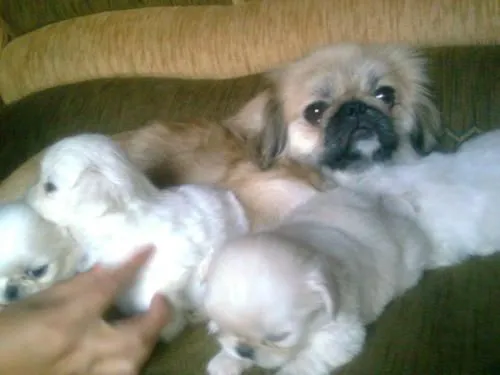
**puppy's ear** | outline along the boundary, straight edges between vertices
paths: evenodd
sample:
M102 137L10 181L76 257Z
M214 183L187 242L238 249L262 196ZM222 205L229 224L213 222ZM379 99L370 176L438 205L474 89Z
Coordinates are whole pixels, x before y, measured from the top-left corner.
M211 248L200 263L199 264L197 268L197 272L198 280L200 280L200 284L203 285L206 283L206 280L208 273L209 266L213 258L214 253L214 249L212 248Z
M75 205L79 208L80 212L90 216L98 216L109 211L118 211L123 209L125 205L124 197L122 193L122 189L114 184L97 168L89 167L80 175L73 188L75 200Z
M339 300L339 293L337 284L329 272L323 272L322 268L318 268L309 273L306 280L307 286L319 302L319 308L323 308L329 316L333 317L337 314L338 307L336 302Z
M442 131L441 126L440 114L430 98L426 95L422 95L418 103L418 105L415 111L416 121L416 127L410 135L410 140L414 149L420 154L426 154L433 150Z
M272 166L285 150L287 142L287 128L284 119L281 104L277 96L272 89L267 89L258 95L244 106L240 112L226 123L227 127L240 138L244 140L248 145L250 157L263 169L266 169Z

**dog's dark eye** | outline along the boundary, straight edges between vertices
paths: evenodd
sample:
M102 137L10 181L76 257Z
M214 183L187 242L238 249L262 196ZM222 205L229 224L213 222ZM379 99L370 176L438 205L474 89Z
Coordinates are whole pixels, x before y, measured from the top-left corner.
M32 269L26 270L26 275L33 278L39 278L44 276L47 272L48 271L49 265L45 265Z
M328 103L327 103L323 101L317 101L312 103L305 108L303 116L310 124L314 125L318 125L324 113L328 107Z
M44 185L44 189L46 193L51 193L56 191L57 189L57 188L54 183L50 182L46 182Z
M282 341L286 339L290 334L289 332L282 332L284 333L274 334L268 334L265 339L270 342L277 343Z
M382 101L391 107L394 105L395 101L395 89L389 86L381 86L374 92L374 96L378 99Z

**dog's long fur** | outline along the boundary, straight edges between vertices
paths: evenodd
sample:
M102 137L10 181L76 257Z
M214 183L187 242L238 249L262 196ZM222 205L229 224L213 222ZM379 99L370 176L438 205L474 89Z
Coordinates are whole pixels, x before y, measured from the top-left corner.
M21 201L17 201L0 205L0 238L2 242L2 248L0 260L0 304L7 304L26 297L47 288L57 282L74 276L77 272L78 263L82 255L80 249L68 234L57 226L45 220L28 205Z
M434 145L440 126L439 114L428 96L425 61L416 50L400 45L367 45L341 44L322 48L292 63L269 73L270 87L251 101L234 117L230 119L230 125L253 144L255 160L265 169L270 167L281 158L291 158L307 164L318 165L328 164L340 170L381 161L399 161L411 159L419 154L428 152ZM365 109L355 117L345 115L346 105L361 105ZM312 108L316 108L315 121L311 122L307 111ZM356 135L360 140L352 140Z
M279 375L326 375L352 359L362 348L364 337L363 325L372 322L381 313L388 302L416 284L424 270L453 265L475 255L484 256L500 251L500 189L500 129L467 141L454 153L432 153L427 156L399 165L376 165L355 173L324 167L323 172L332 189L315 197L294 211L274 229L250 234L230 242L214 256L207 273L205 308L223 349L208 364L208 372L212 375L228 372L238 374L252 365L279 369ZM270 343L265 334L284 339Z
M459 262L471 255L488 255L500 249L500 232L498 228L500 221L500 130L495 130L483 134L463 143L456 153L433 153L413 163L391 166L377 166L359 173L346 173L325 168L324 173L336 183L368 194L389 194L393 199L398 200L403 204L407 215L418 222L432 240L434 248L440 249L433 260L434 267L445 266Z
M432 250L429 240L416 222L404 215L390 199L359 194L341 187L321 193L296 210L274 229L253 233L231 241L213 256L206 273L205 309L211 321L209 327L217 336L222 349L208 364L208 374L215 375L231 373L237 375L253 365L277 370L279 375L326 375L348 362L362 350L365 334L364 325L376 319L388 302L416 284L427 264Z
M248 232L248 223L244 209L231 191L207 185L184 185L162 190L157 189L127 157L124 151L108 137L98 134L81 134L60 140L49 148L42 159L39 180L27 195L27 201L47 220L68 230L80 245L86 256L85 269L98 263L107 266L115 266L125 261L136 248L150 244L156 246L156 252L133 285L118 298L118 305L125 314L147 311L155 293L162 293L169 298L172 308L172 319L164 329L162 336L165 340L171 340L184 328L189 312L198 312L200 290L197 269L209 252L218 249L225 241Z

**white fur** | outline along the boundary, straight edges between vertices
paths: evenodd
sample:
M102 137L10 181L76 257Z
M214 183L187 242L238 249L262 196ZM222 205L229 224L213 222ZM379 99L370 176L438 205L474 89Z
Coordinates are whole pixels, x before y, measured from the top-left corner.
M133 285L118 299L118 306L125 313L141 312L147 309L155 293L160 292L167 296L173 308L173 319L164 329L162 337L166 340L174 338L184 327L190 315L200 319L198 310L201 290L197 270L207 254L221 246L229 238L242 234L249 229L243 208L231 191L208 186L186 185L163 190L157 190L127 158L123 151L109 138L99 134L82 134L61 140L49 148L42 160L40 180L29 194L29 202L46 218L69 228L88 256L89 266L98 262L106 266L114 266L129 258L138 247L150 244L156 245L156 252ZM57 187L56 191L47 193L43 188L46 183L52 183Z
M417 224L393 207L392 199L358 194L342 187L318 195L297 209L276 228L246 235L229 242L213 256L206 273L205 309L211 321L209 329L217 335L222 350L210 362L207 370L210 375L236 375L253 365L277 370L279 375L327 375L350 361L361 351L364 341L366 324L375 320L391 300L416 284L429 261L431 248L428 239ZM253 358L242 358L237 348L242 345L253 348Z
M58 281L71 277L76 274L80 254L77 246L65 232L53 224L45 220L28 205L21 201L16 201L0 205L0 239L2 243L2 250L0 260L0 304L7 304L26 297L49 287Z
M495 130L476 137L464 143L456 153L442 154L437 152L412 163L392 166L377 166L360 173L338 172L326 171L326 175L330 175L336 183L364 192L377 194L382 192L391 194L393 199L397 199L406 205L406 211L408 215L418 221L433 242L433 267L445 266L455 264L472 255L488 255L500 249L500 130Z

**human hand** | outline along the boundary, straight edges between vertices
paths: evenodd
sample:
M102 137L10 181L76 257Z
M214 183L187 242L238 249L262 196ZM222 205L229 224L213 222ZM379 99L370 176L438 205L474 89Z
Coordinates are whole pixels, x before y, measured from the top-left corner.
M0 374L8 375L136 375L149 356L158 338L161 328L167 323L168 317L166 301L160 295L154 298L148 311L140 315L112 323L106 322L102 316L111 305L118 293L132 282L137 273L151 255L152 249L145 249L140 251L123 265L115 269L105 269L97 267L30 297L7 306L0 312Z

